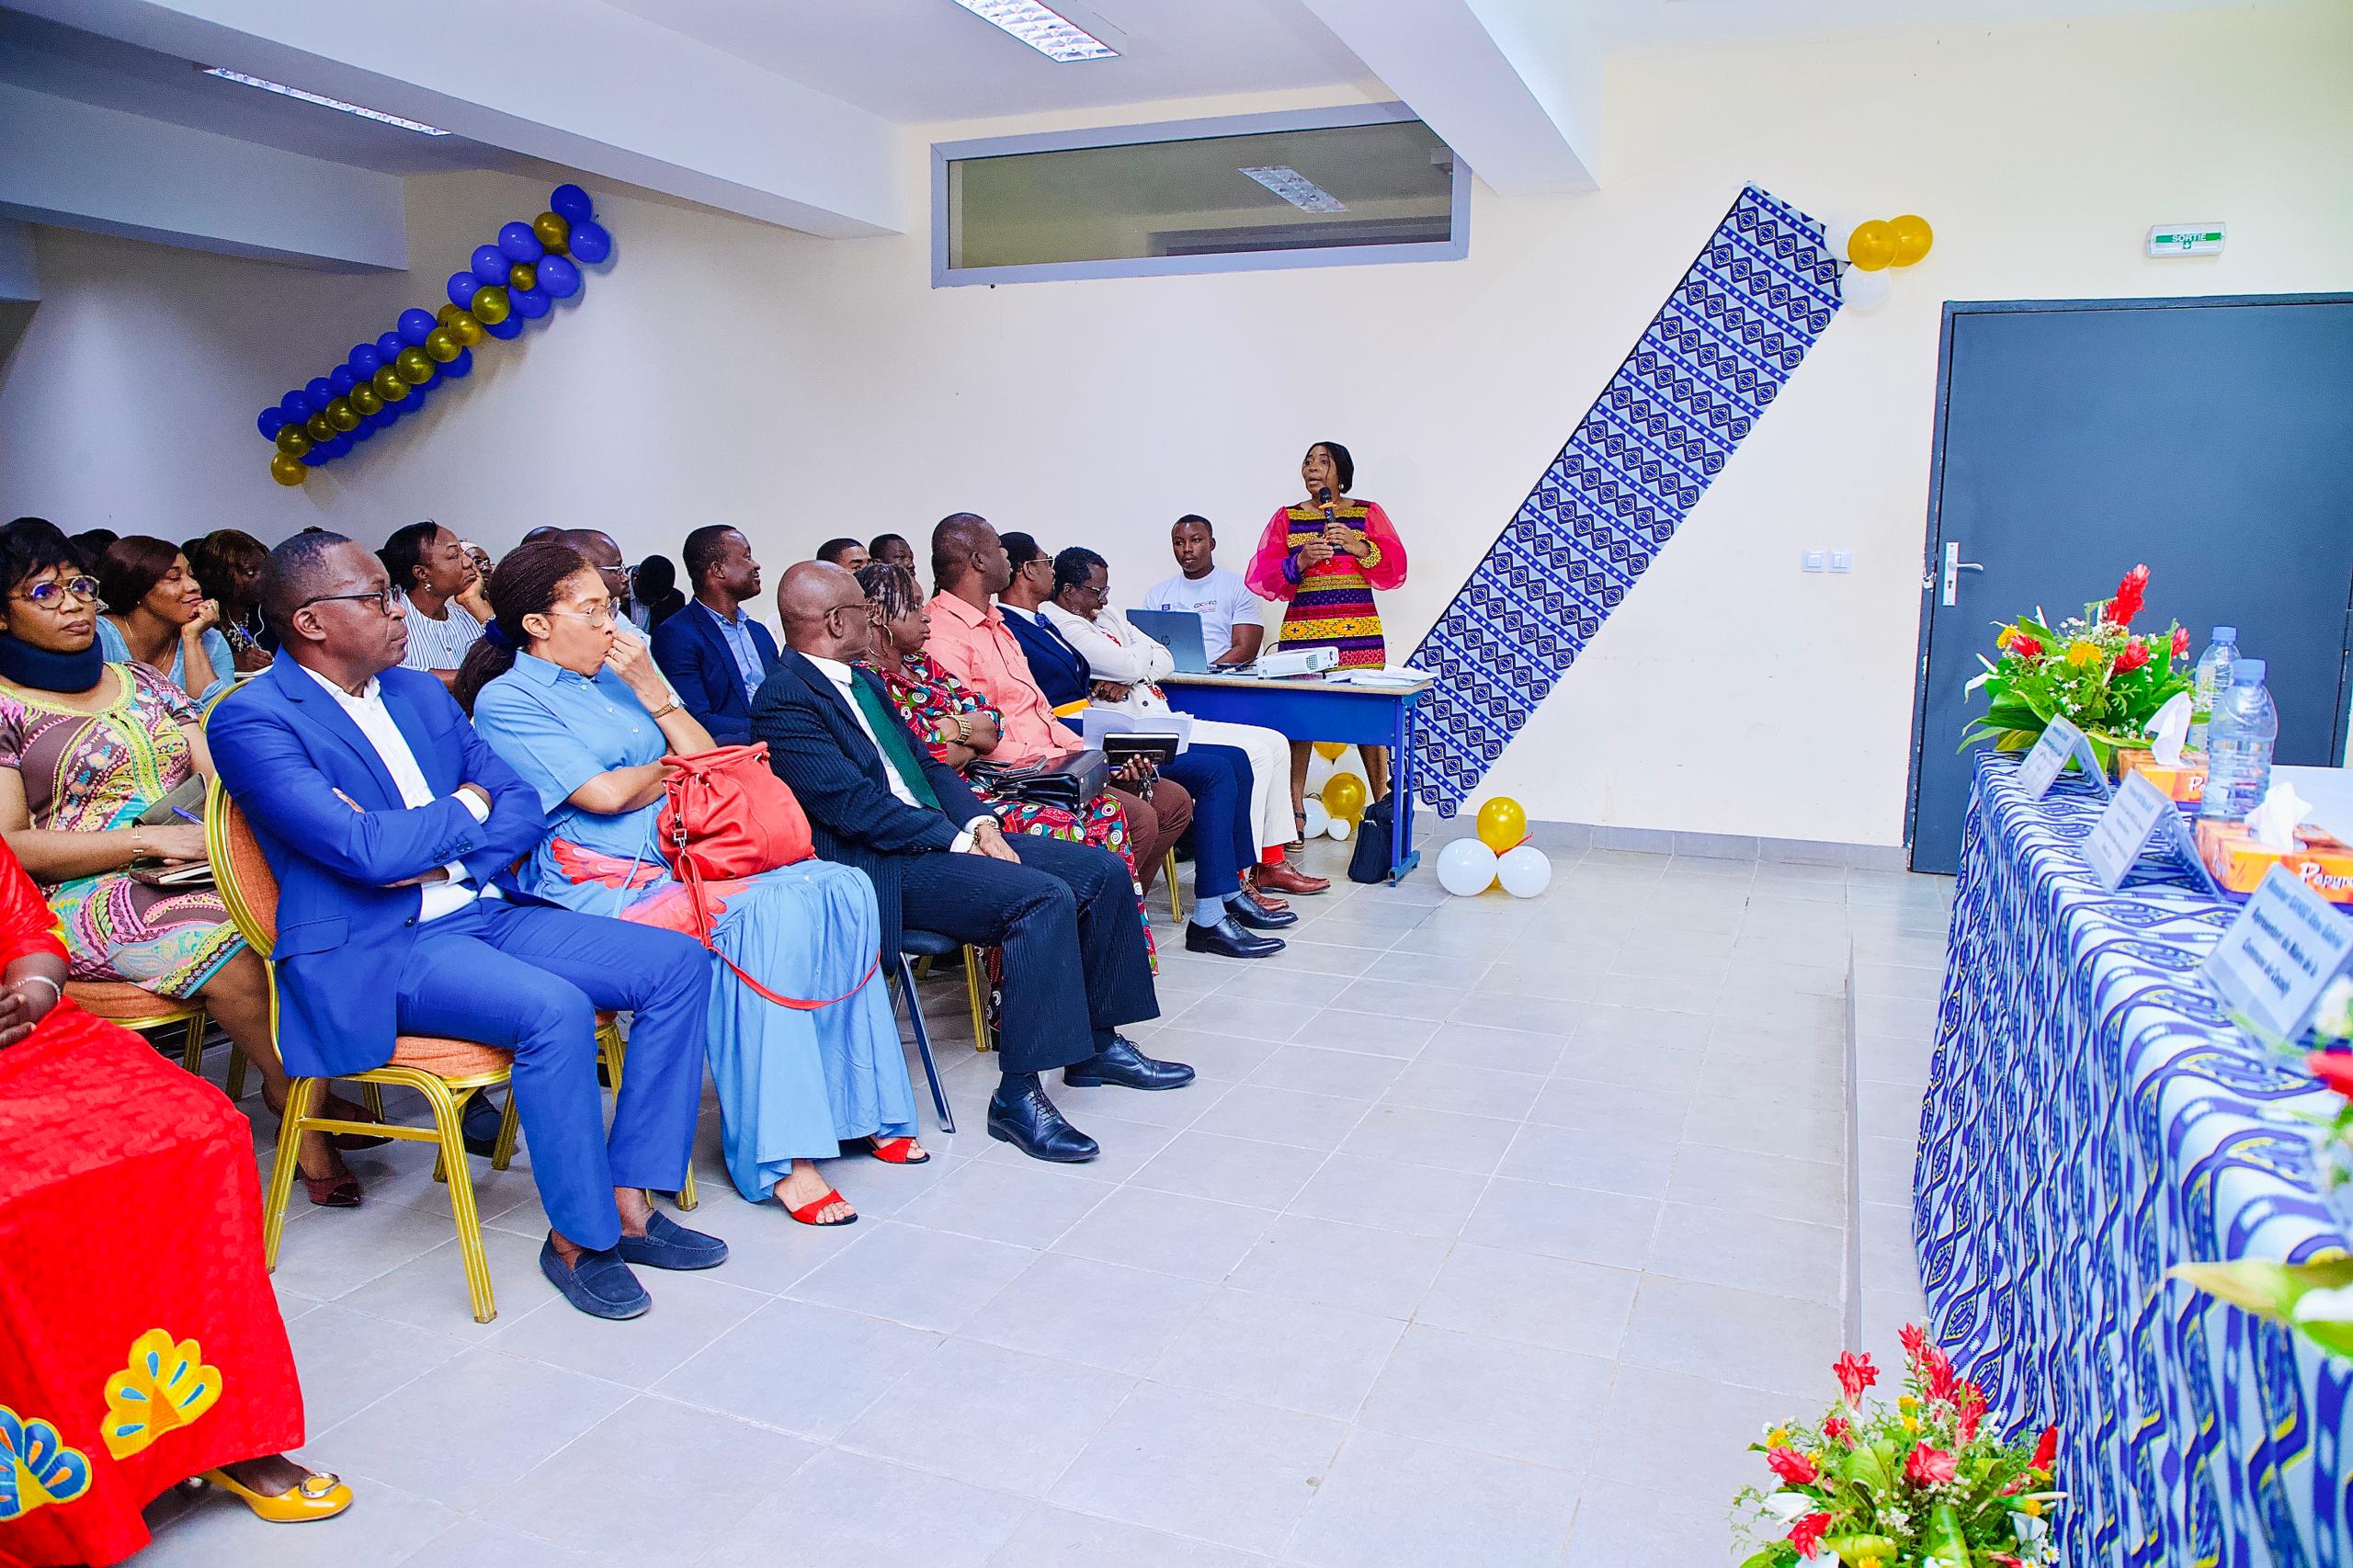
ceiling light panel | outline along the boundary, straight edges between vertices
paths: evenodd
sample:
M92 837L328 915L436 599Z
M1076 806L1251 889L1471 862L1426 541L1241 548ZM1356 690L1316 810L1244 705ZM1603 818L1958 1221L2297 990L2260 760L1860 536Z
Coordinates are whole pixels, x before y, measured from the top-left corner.
M1347 211L1346 205L1290 166L1244 166L1239 172L1301 210L1314 213L1334 213Z
M448 130L222 67L199 67L202 74L421 134L438 137L452 134Z
M1116 58L1119 51L1038 0L953 0L958 6L1059 63Z

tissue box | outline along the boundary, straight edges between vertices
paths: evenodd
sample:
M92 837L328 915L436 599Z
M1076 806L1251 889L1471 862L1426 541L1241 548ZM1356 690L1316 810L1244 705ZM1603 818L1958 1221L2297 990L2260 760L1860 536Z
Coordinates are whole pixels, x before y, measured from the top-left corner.
M2145 749L2118 748L2114 755L2118 778L2120 782L2135 772L2144 775L2170 800L2182 804L2201 802L2208 770L2202 763L2173 768L2161 767L2155 763L2153 753Z
M2195 837L2201 856L2218 881L2228 891L2241 894L2251 893L2275 863L2283 866L2330 902L2353 904L2353 847L2315 827L2297 827L2298 850L2285 853L2259 846L2245 824L2201 819L2195 824Z

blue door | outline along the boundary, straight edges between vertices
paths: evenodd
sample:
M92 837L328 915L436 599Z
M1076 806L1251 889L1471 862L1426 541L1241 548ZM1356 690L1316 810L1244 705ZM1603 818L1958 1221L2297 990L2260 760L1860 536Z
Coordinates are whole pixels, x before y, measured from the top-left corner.
M2334 767L2344 756L2349 609L2353 609L2353 296L1947 304L1923 619L1924 652L1913 770L1912 866L1923 872L1955 869L1972 761L1954 749L1981 697L1966 693L2000 621L2039 607L2059 619L2110 595L2126 570L2144 561L2154 571L2146 608L2134 625L2159 628L2177 619L2191 631L2193 659L2215 623L2236 624L2245 653L2267 659L2280 721L2278 761Z

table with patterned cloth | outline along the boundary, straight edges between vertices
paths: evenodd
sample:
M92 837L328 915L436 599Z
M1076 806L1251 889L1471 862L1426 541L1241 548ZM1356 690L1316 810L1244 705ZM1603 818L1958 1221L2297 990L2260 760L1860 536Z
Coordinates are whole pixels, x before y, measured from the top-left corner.
M2266 1049L2232 1024L2196 971L2237 911L2194 887L2190 873L2152 849L2115 894L2102 890L2080 853L2101 803L2089 780L2069 775L2037 803L2017 785L2015 756L1981 758L1967 819L1915 1176L1915 1231L1932 1331L2016 1431L2061 1426L2059 1484L2070 1494L2054 1524L2065 1564L2225 1564L2232 1568L2353 1568L2353 1490L2347 1478L2353 1366L2163 1277L2175 1263L2248 1257L2301 1260L2353 1246L2343 1210L2318 1191L2304 1113L2334 1103L2291 1059Z

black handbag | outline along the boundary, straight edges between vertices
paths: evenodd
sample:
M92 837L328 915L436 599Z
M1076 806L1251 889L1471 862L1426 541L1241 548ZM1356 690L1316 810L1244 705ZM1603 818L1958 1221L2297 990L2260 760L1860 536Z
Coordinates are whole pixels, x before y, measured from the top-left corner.
M1358 828L1358 836L1347 871L1350 881L1370 885L1387 881L1392 868L1390 862L1395 792L1368 806Z
M1103 752L1090 748L1017 765L1000 765L976 760L969 766L972 779L996 796L1031 804L1051 806L1080 813L1108 787L1110 768Z

